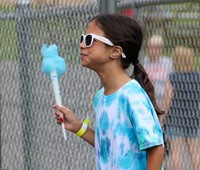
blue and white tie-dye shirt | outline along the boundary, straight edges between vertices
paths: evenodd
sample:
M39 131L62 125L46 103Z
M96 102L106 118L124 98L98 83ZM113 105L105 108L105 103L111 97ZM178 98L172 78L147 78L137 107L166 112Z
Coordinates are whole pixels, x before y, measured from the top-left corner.
M117 91L110 95L104 95L104 88L98 91L94 99L94 107L96 116L95 139L95 143L96 165L98 170L145 170L147 161L147 153L146 149L155 146L163 144L163 136L162 131L157 115L151 102L149 98L144 90L136 80L131 80Z

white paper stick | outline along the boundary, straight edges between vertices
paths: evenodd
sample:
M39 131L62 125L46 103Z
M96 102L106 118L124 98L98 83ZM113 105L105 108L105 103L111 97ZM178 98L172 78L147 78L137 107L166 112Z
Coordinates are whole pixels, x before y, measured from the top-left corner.
M56 71L52 71L50 75L50 77L52 85L55 98L56 102L57 105L62 106L62 103L61 98L59 85L58 78ZM66 133L64 125L64 123L61 124L64 138L66 141ZM63 115L62 116L63 118Z

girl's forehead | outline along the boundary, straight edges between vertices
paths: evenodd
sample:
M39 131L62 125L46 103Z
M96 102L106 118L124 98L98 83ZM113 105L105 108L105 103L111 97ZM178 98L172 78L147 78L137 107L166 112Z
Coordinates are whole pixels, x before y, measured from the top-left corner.
M92 33L95 34L103 36L105 35L101 28L93 21L89 23L86 29L86 34Z

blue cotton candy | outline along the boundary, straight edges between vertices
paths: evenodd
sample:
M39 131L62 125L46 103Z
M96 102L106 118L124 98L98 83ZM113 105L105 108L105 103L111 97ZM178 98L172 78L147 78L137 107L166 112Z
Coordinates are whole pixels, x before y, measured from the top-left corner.
M47 46L46 44L42 44L41 51L42 59L43 57L42 64L42 72L48 74L50 77L50 73L53 71L56 71L58 76L59 77L66 72L67 69L65 61L62 57L60 57L58 53L58 49L57 45L53 44L48 47Z

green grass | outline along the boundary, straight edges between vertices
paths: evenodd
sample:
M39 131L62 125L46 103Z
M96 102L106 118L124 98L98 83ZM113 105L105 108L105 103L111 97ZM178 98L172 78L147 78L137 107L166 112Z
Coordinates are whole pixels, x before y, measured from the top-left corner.
M39 30L40 37L39 35L38 37L38 32L36 31L33 32L33 41L36 42L35 50L36 58L40 60L41 56L40 55L40 48L42 43L45 43L49 45L53 43L57 44L59 49L59 53L62 57L66 58L68 62L79 62L79 57L77 57L79 48L79 40L81 33L83 33L85 28L75 25L68 20L64 18L58 18L60 19L54 18L48 18L47 20L43 21L34 21L34 30ZM72 20L77 20L77 18ZM70 28L73 27L75 28Z
M0 20L0 41L1 39L0 48L0 61L3 60L17 60L18 58L17 38L16 29L16 22L14 21L10 21Z
M54 43L58 45L60 55L67 59L70 62L79 62L78 52L79 48L79 38L81 33L83 33L85 28L78 25L72 25L75 23L70 23L70 21L65 18L55 18L57 17L51 18L50 17L45 20L31 20L30 26L27 30L30 36L32 46L31 47L35 56L36 61L41 60L40 49L42 43L47 43L48 45ZM0 48L0 60L18 60L18 47L17 28L16 21L10 20L0 20L0 29L1 27L0 36L1 41ZM73 19L74 21L78 21L78 17ZM23 34L27 32L21 32L23 40Z

